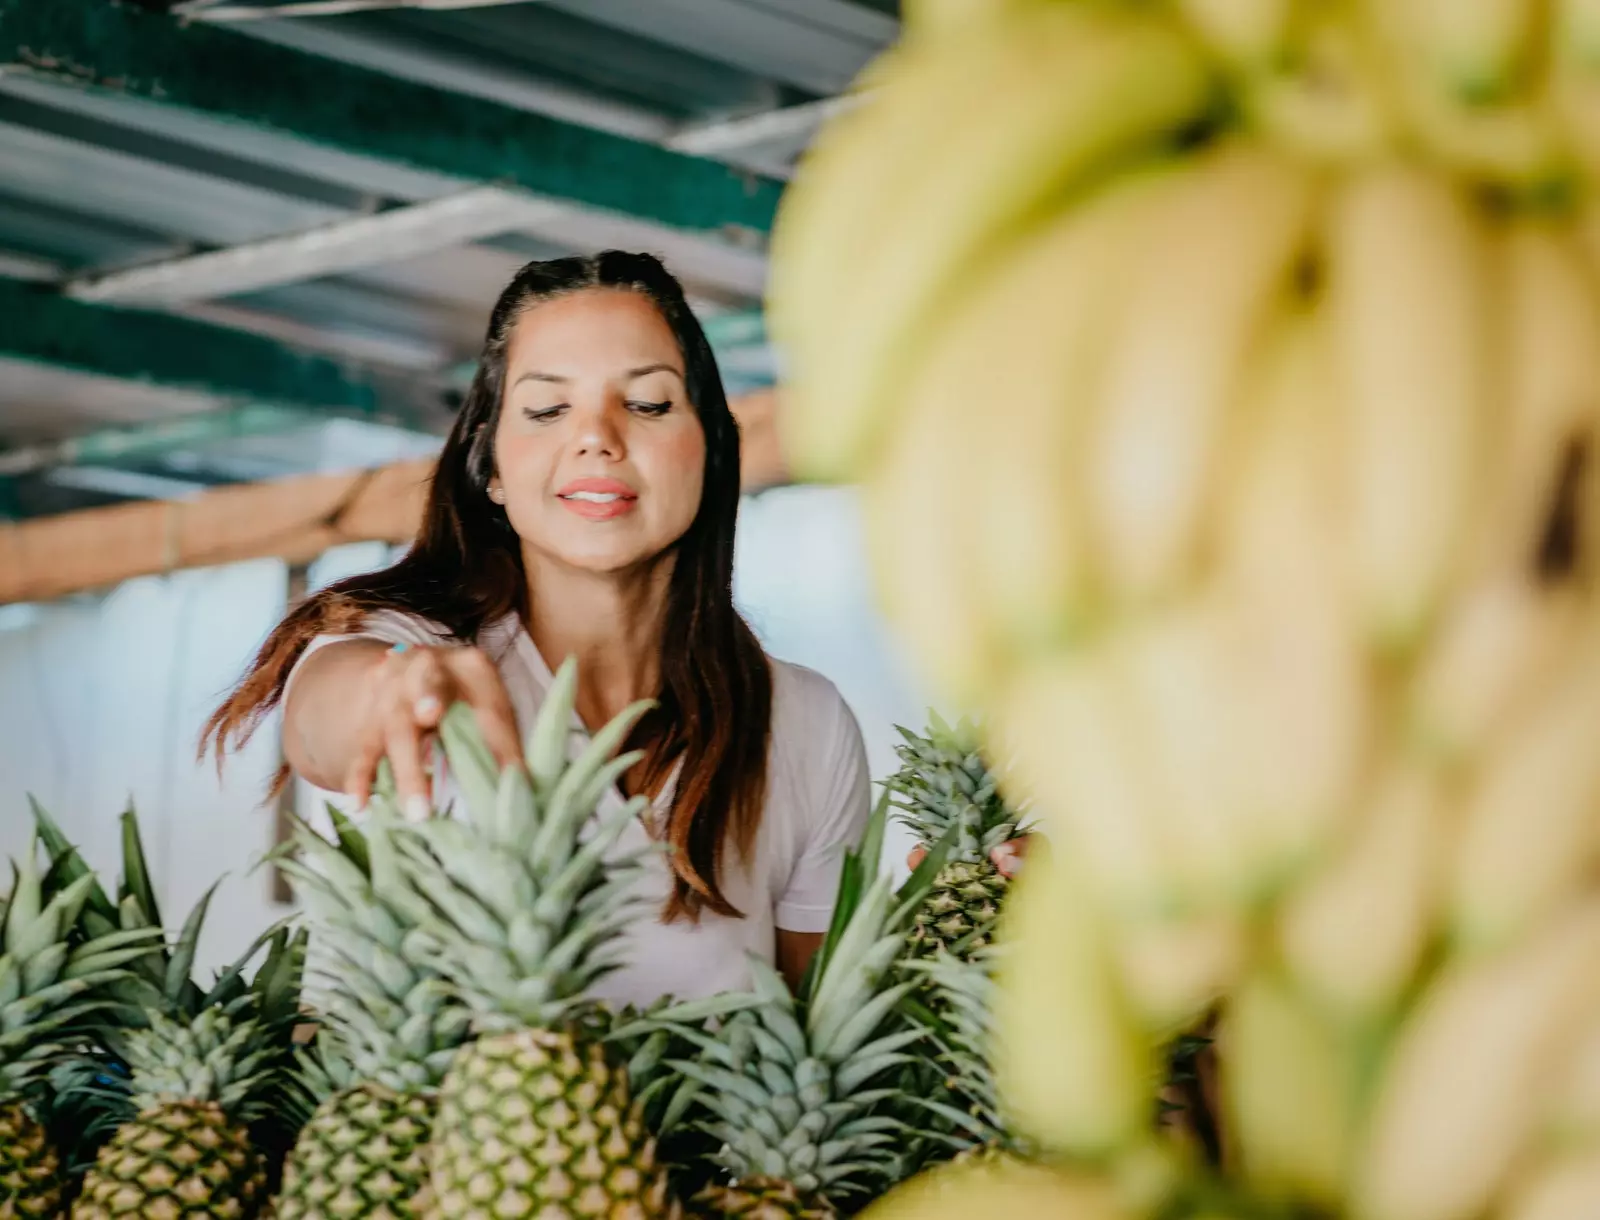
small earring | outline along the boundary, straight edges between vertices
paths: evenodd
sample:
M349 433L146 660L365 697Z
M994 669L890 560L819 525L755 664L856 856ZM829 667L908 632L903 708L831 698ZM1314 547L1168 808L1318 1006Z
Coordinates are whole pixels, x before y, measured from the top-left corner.
M490 499L497 504L504 504L505 500L505 492L503 487L494 486L489 488L488 494Z

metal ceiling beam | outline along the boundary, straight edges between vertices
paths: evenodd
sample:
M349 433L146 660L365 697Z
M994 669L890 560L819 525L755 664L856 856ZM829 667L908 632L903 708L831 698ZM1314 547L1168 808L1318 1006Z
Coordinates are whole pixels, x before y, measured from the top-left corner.
M67 295L79 300L171 306L246 293L412 257L525 227L534 228L560 206L522 194L483 186L439 199L346 219L300 232L72 280L64 287Z
M0 279L0 356L178 390L199 392L219 399L313 409L371 418L387 417L416 424L417 402L397 398L392 386L370 372L323 357L299 353L263 337L178 316L75 301L36 285Z
M0 64L20 65L63 81L154 101L259 129L287 133L349 153L474 182L500 182L573 205L702 235L738 230L757 235L769 232L782 186L776 182L649 144L309 56L224 30L92 0L0 0Z
M721 159L728 159L773 143L806 143L825 122L859 103L862 95L845 94L729 119L685 126L664 140L665 147L692 155Z
M325 420L326 413L266 404L249 404L225 410L200 412L128 427L104 428L59 441L0 449L0 477L19 476L56 467L86 465L109 466L164 454L180 448L242 438L283 433Z
M400 79L641 141L658 142L674 128L673 120L654 111L539 77L451 45L426 41L413 31L350 27L347 23L263 19L237 27L250 37L309 54L318 55Z
M324 17L387 9L453 10L492 7L510 4L537 2L537 0L295 0L275 5L259 5L218 3L214 0L199 0L195 2L175 5L171 11L178 16L192 16L200 20L215 23L243 22L282 17Z

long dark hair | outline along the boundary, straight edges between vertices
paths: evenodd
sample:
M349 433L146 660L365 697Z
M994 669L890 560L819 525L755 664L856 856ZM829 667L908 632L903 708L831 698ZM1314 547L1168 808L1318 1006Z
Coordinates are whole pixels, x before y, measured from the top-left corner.
M687 393L705 432L704 491L696 517L678 543L662 635L658 708L640 723L629 745L646 751L643 788L654 790L681 757L683 763L662 837L671 845L675 887L665 916L696 918L703 909L739 916L723 892L724 864L729 844L748 862L764 804L772 679L763 650L732 604L732 569L740 484L739 437L711 348L676 279L651 255L608 251L595 255L528 263L516 274L493 308L477 373L438 459L417 540L404 557L388 569L347 579L318 592L293 609L265 641L241 681L209 719L202 736L202 752L214 748L219 758L242 745L283 695L287 677L309 642L319 634L352 632L372 610L394 609L438 623L460 641L472 641L483 627L512 612L526 613L526 582L518 537L487 491L494 468L494 437L502 405L509 338L519 316L531 306L572 292L602 288L638 292L653 302L677 339L684 359Z

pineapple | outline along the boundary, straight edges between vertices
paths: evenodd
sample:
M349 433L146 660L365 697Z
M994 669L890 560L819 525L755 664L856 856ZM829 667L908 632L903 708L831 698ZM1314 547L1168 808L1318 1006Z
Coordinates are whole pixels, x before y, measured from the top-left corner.
M953 728L931 711L928 736L920 736L897 725L904 742L896 747L902 766L885 784L902 813L901 819L925 849L951 832L956 836L948 864L939 874L925 903L917 913L910 936L915 953L926 955L941 950L964 957L989 944L1008 881L989 857L992 850L1019 834L1019 816L998 793L997 779L980 754L977 729L965 718Z
M42 878L36 866L37 847L32 844L22 860L12 862L13 880L8 894L0 896L0 1217L53 1217L62 1213L64 1184L61 1161L38 1111L46 1101L47 1074L105 1016L106 988L125 977L125 963L145 952L149 936L141 931L112 931L89 938L77 933L77 919L93 885L93 877L66 878L55 862Z
M312 922L315 947L325 959L326 988L318 997L318 1009L327 1025L319 1034L319 1059L302 1073L302 1081L319 1074L327 1080L287 1162L277 1208L278 1220L334 1215L349 1220L377 1217L400 1219L422 1215L418 1199L429 1177L426 1150L434 1115L436 1091L456 1050L469 1036L469 1014L451 995L437 972L409 961L401 949L405 935L432 911L400 883L388 821L376 817L365 835L332 810L339 844L336 848L303 824L296 829L301 859L283 861Z
M94 1071L80 1072L83 1114L114 1121L114 1132L100 1149L71 1211L76 1220L116 1217L256 1217L265 1203L276 1148L284 1141L279 1114L296 1023L306 937L271 928L205 990L190 976L212 891L201 897L171 946L161 936L161 921L133 812L123 814L123 875L115 905L47 816L35 808L42 838L59 851L56 868L87 889L78 924L89 934L113 921L148 939L110 992L127 1025L101 1024ZM243 969L265 944L269 951L251 983L244 982Z
M906 1050L926 1033L900 1019L896 1010L918 982L898 977L909 923L943 862L949 843L939 843L897 895L876 871L888 811L886 800L878 808L858 850L847 855L831 928L796 996L768 963L753 959L754 988L737 1013L712 1034L694 1027L704 1014L693 1004L667 1009L653 1018L654 1024L676 1028L702 1048L697 1056L676 1066L700 1088L695 1100L704 1126L721 1145L711 1155L722 1179L699 1192L694 1203L716 1215L824 1218L883 1192L910 1168L902 1148L916 1133L901 1115L911 1112L895 1074L916 1062Z
M601 796L640 756L631 753L607 762L648 704L638 704L604 727L575 761L565 757L576 689L576 669L570 659L560 670L531 732L526 765L498 770L466 705L453 706L441 726L441 738L470 820L437 819L394 831L397 854L416 894L425 896L434 913L404 938L408 958L442 972L469 1006L478 1039L460 1048L441 1084L432 1140L432 1200L425 1215L464 1220L480 1217L650 1217L674 1214L665 1175L623 1069L603 1044L606 1019L584 994L616 962L615 937L631 914L640 860L606 861L606 852L646 803L637 797L584 833Z
M945 1129L935 1137L955 1151L958 1162L1013 1154L1017 1150L1006 1129L989 1055L992 1036L991 1011L996 984L991 967L992 950L984 950L965 961L943 953L914 963L914 969L927 977L937 998L937 1014L923 1013L932 1030L931 1044L937 1049L933 1061L944 1096L925 1096L919 1101L944 1121Z

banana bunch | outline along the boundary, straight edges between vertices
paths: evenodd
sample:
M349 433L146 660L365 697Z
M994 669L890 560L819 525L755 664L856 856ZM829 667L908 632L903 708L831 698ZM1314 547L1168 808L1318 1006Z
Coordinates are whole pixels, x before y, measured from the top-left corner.
M982 712L1012 800L1032 802L1054 847L1014 897L994 1056L1006 1106L1027 1143L1106 1176L990 1185L998 1191L1110 1192L1061 1215L1225 1214L1265 1207L1358 1220L1581 1220L1600 1200L1600 617L1592 582L1600 546L1600 116L1600 0L906 0L907 36L862 75L860 102L822 133L797 176L774 233L771 319L793 365L785 441L802 474L860 483L882 606L943 700ZM1162 1041L1217 1008L1225 1154L1220 1175L1151 1147L1141 1108ZM884 1215L939 1216L966 1189L950 1182L887 1200Z

